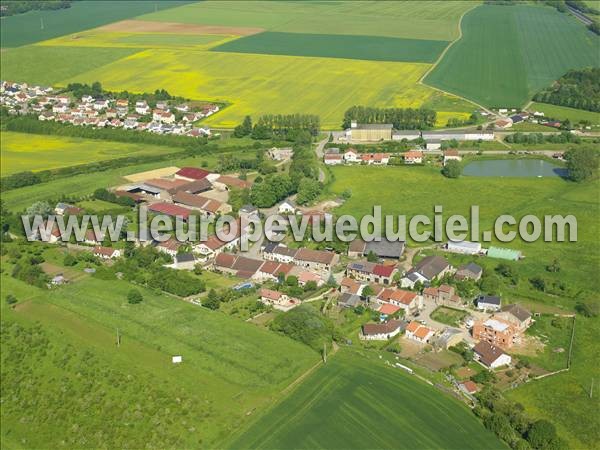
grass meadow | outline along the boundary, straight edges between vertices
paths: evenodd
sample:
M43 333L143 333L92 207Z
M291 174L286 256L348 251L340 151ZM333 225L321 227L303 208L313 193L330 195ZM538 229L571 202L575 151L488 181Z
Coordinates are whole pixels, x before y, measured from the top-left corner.
M589 121L592 125L600 126L600 113L561 106L544 103L534 102L527 108L532 111L539 111L544 113L546 117L563 121L569 119L573 124L578 123L581 121Z
M92 28L154 11L175 7L188 3L184 1L125 1L105 0L101 2L93 1L79 1L72 4L70 8L62 9L55 11L32 11L22 14L2 18L2 26L0 32L2 47L17 47Z
M367 448L424 448L499 449L506 448L494 435L484 428L466 407L454 399L438 391L399 369L386 366L375 354L342 348L286 398L258 419L247 430L243 430L229 443L228 448L251 448L274 449L307 448L315 449L334 448L356 449Z
M501 214L511 214L518 220L525 215L532 214L542 218L547 214L575 215L578 222L578 242L546 243L542 241L527 243L518 239L510 243L492 242L483 246L495 245L523 250L526 259L512 264L521 276L520 284L504 288L502 294L509 300L532 299L572 309L576 301L582 297L592 299L600 287L596 272L600 262L600 250L597 237L600 232L600 225L597 220L600 208L597 194L600 184L598 180L577 185L559 178L462 177L458 179L449 179L441 176L439 167L374 167L350 166L331 168L335 178L330 190L338 194L350 189L352 197L336 210L337 215L348 214L359 217L372 212L372 205L381 205L383 214L406 214L408 219L417 214L424 214L433 219L434 205L442 205L444 219L458 213L470 218L470 205L478 205L480 209L480 232L493 229L494 220ZM563 281L568 289L559 296L547 295L533 289L527 279L539 274L551 282ZM558 258L563 269L557 273L546 272L546 267ZM500 261L481 257L481 263L492 270Z
M374 36L363 36L324 34L312 34L277 32L264 32L227 42L211 49L212 51L223 52L319 57L382 61L396 61L430 63L435 62L449 42L445 41L423 40Z
M11 265L3 258L2 299L10 292L20 300L13 310L2 301L2 371L3 397L9 388L11 396L2 403L2 445L33 447L123 447L217 447L230 433L249 420L251 411L266 407L287 384L318 360L319 356L307 347L242 321L142 288L143 303L128 305L126 297L131 285L124 281L99 279L86 275L69 285L47 291L27 285L10 277ZM24 340L6 330L19 323L31 338ZM171 363L172 355L182 355L185 361L177 367ZM35 344L40 338L52 343L41 350ZM17 386L27 386L27 392L16 395ZM116 346L116 328L121 335L121 346ZM88 415L90 407L98 413Z
M171 153L177 151L168 147L144 144L126 143L58 136L38 135L3 131L0 135L0 155L2 159L1 172L2 176L24 171L35 171L52 169L129 156Z
M433 1L405 2L371 2L367 1L343 2L280 2L258 1L241 2L233 1L205 1L141 16L142 20L186 23L208 25L223 25L237 27L260 27L266 30L300 33L352 34L366 36L383 36L450 41L458 37L458 23L461 15L479 3L469 1L437 2Z
M550 84L570 69L599 65L597 53L600 38L589 31L579 22L568 14L560 14L552 7L525 5L502 6L496 5L483 5L468 12L462 22L463 37L450 48L436 67L424 80L428 84L464 97L488 107L521 107L540 89Z

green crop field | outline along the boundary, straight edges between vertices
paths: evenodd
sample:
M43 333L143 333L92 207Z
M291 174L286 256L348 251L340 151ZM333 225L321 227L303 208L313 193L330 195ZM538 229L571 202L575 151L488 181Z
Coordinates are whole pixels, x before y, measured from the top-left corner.
M261 417L249 428L236 437L229 448L291 449L309 449L342 448L347 449L384 448L428 449L445 448L478 449L497 449L506 448L496 437L484 428L466 407L454 399L436 390L399 369L388 366L374 356L347 349L342 349L298 387L291 395Z
M0 155L2 159L1 174L3 176L18 172L46 170L129 156L174 153L177 149L161 146L142 144L134 144L77 138L58 136L49 136L10 132L1 132L0 137Z
M120 48L83 48L71 47L28 46L15 49L8 49L2 52L2 63L0 67L0 78L4 80L25 81L31 83L47 85L55 84L77 75L100 67L135 53L136 49Z
M431 1L385 2L356 1L350 2L320 1L308 2L232 1L205 1L142 16L141 20L175 22L208 25L223 25L237 27L259 27L267 30L299 33L372 35L449 41L458 37L458 21L463 13L478 4L478 2L464 1L441 2Z
M194 166L198 167L206 165L207 170L215 169L219 159L218 153L193 157L183 157L167 161L137 164L113 169L66 177L39 184L8 191L2 193L2 200L7 208L14 211L22 211L36 201L51 200L57 200L66 193L76 196L83 196L92 194L96 189L101 188L113 187L128 182L122 177L132 174L168 166ZM236 155L242 157L247 154L250 159L257 151L249 147L243 150L235 149ZM163 147L168 151L169 147ZM175 151L177 149L169 149Z
M184 5L186 1L128 1L105 0L101 1L73 1L70 8L53 11L32 11L22 14L2 18L2 24L0 28L1 48L21 46L99 26L154 11Z
M600 229L597 218L600 213L600 200L597 195L600 184L598 180L582 184L574 184L557 177L549 178L463 177L456 179L447 179L440 174L439 168L429 167L333 167L334 180L331 190L338 195L348 189L352 192L351 198L335 211L339 214L348 214L359 217L372 212L372 205L381 205L383 214L406 214L409 220L415 214L424 214L432 218L434 205L443 205L443 214L446 219L453 214L460 214L470 218L470 205L478 205L480 209L480 232L493 229L494 220L501 214L510 214L518 219L527 214L532 214L542 218L547 214L575 215L578 222L578 241L573 243L545 242L541 239L530 244L519 240L504 244L496 242L490 244L521 249L527 258L514 264L522 276L518 286L503 289L502 294L509 300L531 298L572 309L576 301L586 295L593 296L600 288L600 281L596 275L600 260L600 245L597 239ZM527 279L540 273L550 281L563 281L568 289L560 296L546 295L534 290ZM560 261L564 269L557 273L548 273L546 267L555 258ZM498 264L498 260L480 258L481 264L493 267ZM484 247L491 245L483 243Z
M557 12L554 8L543 6L520 5L508 6L484 5L467 12L462 22L463 37L452 46L432 72L425 79L425 83L465 97L488 107L521 107L540 89L550 84L570 69L599 65L598 50L600 38L589 31L573 17Z
M48 291L26 285L10 276L10 264L3 259L4 271L1 275L2 309L2 447L56 448L143 447L167 448L220 447L219 443L252 418L247 412L264 409L291 381L318 361L318 355L307 347L242 321L148 290L140 289L145 299L138 305L127 304L126 295L131 285L124 281L115 280L103 281L87 275L67 286ZM8 308L3 300L9 292L20 300L15 309ZM172 365L172 355L183 355L182 365ZM121 346L115 346L117 327L121 338ZM49 254L45 257L53 261L55 256Z
M587 121L594 125L600 125L600 113L561 106L543 103L533 102L528 109L532 111L537 111L544 112L546 117L561 120L569 119L573 124L578 123L581 121Z
M230 41L214 48L211 51L241 53L250 53L297 56L310 56L381 61L396 61L433 63L449 43L445 41L424 40L370 36L291 33L281 32L265 32Z

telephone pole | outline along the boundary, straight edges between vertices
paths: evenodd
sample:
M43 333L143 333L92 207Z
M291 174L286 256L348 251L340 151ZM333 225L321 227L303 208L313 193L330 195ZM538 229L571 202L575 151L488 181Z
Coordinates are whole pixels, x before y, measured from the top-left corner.
M117 327L117 342L116 340L117 344L117 347L120 347L121 340L119 330Z
M44 30L44 27L43 18L40 18L41 30Z
M592 382L590 390L590 393L589 396L591 400L593 396L594 381L594 378L592 378Z
M324 343L323 352L323 356L324 364L328 363L327 362L327 354L326 343Z

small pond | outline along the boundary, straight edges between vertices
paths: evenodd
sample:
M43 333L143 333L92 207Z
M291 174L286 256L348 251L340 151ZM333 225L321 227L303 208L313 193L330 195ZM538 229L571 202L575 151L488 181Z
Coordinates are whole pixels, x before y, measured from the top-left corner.
M567 169L553 164L545 160L529 159L508 159L506 160L483 160L470 162L464 168L463 175L468 176L491 177L567 177Z

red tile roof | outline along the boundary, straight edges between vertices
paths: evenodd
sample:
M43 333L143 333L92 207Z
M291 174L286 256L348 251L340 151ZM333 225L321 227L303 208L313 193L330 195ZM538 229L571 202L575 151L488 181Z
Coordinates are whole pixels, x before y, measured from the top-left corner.
M409 151L404 154L404 158L407 159L414 159L421 158L423 157L423 153L420 151Z
M378 264L374 266L373 270L373 274L380 276L386 277L390 277L394 271L396 266L392 265L384 265Z
M206 170L198 168L190 167L185 167L176 172L176 175L186 178L197 180L204 178L211 173Z
M383 314L390 315L396 313L400 308L397 306L389 304L384 304L380 307L379 312Z
M232 268L235 262L236 258L235 256L230 254L225 253L221 253L219 254L218 254L215 260L215 265L221 267Z
M149 206L149 210L153 212L158 213L165 214L171 216L182 216L186 221L192 212L192 211L186 208L180 206L167 203L156 203Z

